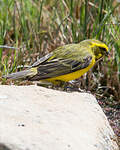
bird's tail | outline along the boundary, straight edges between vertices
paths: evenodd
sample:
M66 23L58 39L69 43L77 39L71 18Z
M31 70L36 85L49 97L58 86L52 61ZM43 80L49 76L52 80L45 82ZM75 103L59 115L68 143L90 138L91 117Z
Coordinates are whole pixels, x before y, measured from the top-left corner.
M11 79L15 79L13 80L20 79L28 77L31 77L37 74L37 68L32 68L22 71L10 74L2 76L4 77L2 78Z

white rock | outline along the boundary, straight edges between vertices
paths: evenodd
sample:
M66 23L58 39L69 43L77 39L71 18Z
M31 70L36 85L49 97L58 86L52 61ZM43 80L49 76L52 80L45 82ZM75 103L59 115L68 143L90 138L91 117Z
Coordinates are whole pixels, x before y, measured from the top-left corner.
M41 87L35 86L0 86L0 144L0 150L4 147L3 144L12 150L118 150L118 147L116 143L116 138L102 110L98 104L96 100L92 95L85 93L80 93L76 92L70 93L62 92Z

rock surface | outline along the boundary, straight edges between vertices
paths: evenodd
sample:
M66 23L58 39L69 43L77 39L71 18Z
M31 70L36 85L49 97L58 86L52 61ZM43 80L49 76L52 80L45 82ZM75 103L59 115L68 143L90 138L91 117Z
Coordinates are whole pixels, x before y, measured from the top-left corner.
M96 100L91 94L74 92L72 93L67 93L36 86L2 86L1 84L0 89L0 150L117 150L119 149L116 143L116 138L102 110L98 104Z

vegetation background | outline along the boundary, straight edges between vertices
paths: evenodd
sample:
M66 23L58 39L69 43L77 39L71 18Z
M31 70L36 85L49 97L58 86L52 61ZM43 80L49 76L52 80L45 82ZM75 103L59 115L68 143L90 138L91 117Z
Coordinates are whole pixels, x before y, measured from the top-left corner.
M0 0L0 45L5 45L15 47L19 49L0 48L0 76L23 69L28 65L30 65L38 59L47 53L53 50L59 46L64 45L70 43L77 43L85 39L91 38L95 38L105 42L109 46L110 54L109 58L104 58L104 61L100 61L94 68L81 78L74 83L74 87L79 87L87 91L91 91L97 98L99 103L108 117L108 119L118 137L120 142L120 0ZM0 78L0 84L15 84L19 85L24 84L33 84L26 81L19 82L7 81Z

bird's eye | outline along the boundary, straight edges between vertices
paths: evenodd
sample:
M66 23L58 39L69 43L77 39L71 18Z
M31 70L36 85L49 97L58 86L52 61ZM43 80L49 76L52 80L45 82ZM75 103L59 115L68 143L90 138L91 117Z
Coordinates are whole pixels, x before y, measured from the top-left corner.
M101 48L102 50L106 52L106 48Z
M110 54L109 53L106 48L101 48L103 52L106 56Z

